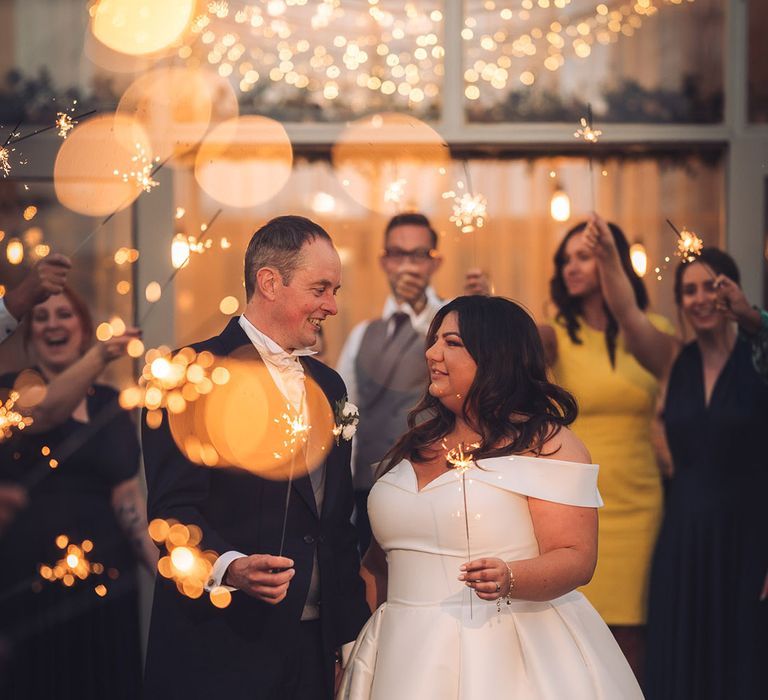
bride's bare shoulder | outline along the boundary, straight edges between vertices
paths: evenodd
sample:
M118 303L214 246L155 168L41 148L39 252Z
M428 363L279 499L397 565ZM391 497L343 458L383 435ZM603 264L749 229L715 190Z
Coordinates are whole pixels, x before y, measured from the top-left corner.
M548 439L544 445L541 456L556 460L569 461L585 464L592 464L591 456L588 450L584 444L575 434L575 433L567 428L563 427L555 435Z

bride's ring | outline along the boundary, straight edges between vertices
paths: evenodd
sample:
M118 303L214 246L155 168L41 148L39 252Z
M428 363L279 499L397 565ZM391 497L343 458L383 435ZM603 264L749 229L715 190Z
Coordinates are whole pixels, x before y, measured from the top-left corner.
M499 593L501 589L500 583L496 582L496 592Z

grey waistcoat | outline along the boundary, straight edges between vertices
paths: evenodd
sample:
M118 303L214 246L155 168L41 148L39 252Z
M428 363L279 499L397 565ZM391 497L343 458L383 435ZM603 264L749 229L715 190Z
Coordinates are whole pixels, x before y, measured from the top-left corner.
M388 322L379 318L369 324L363 336L355 365L360 415L360 419L355 437L356 443L356 453L353 485L356 490L369 490L374 483L374 464L378 463L384 455L407 429L407 414L419 401L427 385L427 371L424 353L424 337L415 330L409 322L403 323L392 338L387 338Z

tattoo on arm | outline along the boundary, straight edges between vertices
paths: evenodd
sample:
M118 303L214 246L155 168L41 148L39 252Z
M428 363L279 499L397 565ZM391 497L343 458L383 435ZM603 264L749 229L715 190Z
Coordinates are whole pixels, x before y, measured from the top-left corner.
M137 506L136 500L130 497L128 497L115 504L115 511L116 517L121 527L128 537L137 555L140 560L144 558L144 552L143 545L148 526L146 517Z

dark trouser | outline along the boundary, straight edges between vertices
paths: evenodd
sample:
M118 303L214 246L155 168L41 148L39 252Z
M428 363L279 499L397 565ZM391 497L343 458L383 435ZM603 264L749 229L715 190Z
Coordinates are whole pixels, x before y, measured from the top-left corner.
M367 501L370 493L370 489L366 490L354 490L355 510L355 524L358 536L358 544L361 557L364 556L370 544L372 533L367 508Z
M280 693L280 700L333 700L333 675L334 659L333 654L327 654L324 650L321 631L321 624L319 620L312 620L300 623L300 633L294 650L295 658L294 671L286 680L284 691Z

